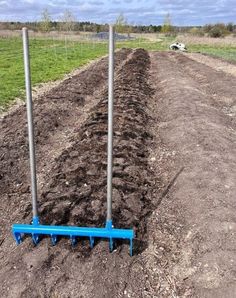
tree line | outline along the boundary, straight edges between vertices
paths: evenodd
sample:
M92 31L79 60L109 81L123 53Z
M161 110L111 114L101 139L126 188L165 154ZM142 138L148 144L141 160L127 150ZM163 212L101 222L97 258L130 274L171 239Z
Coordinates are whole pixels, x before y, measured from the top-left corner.
M232 23L225 24L221 23L217 24L208 24L204 26L184 26L176 26L172 25L171 17L170 14L167 14L164 19L162 25L140 25L130 24L123 14L119 14L115 22L116 30L119 33L125 33L129 35L131 33L163 33L166 35L174 35L180 32L188 32L193 35L202 36L207 35L211 37L222 37L234 32L236 32L236 26ZM83 31L86 32L104 32L108 31L109 24L100 24L92 22L78 22L72 12L68 10L65 10L62 16L58 21L54 21L51 16L48 10L46 9L42 11L40 21L34 22L0 22L0 30L20 30L23 26L27 26L30 30L44 32L57 31L70 32L74 32L74 33Z

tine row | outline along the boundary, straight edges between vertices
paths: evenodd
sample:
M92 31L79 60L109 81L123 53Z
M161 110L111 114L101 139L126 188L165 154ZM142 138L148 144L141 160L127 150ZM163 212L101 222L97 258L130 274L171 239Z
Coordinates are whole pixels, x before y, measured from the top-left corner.
M14 233L14 237L16 242L19 246L20 243L22 243L22 238L20 233ZM37 234L31 234L34 245L36 245L39 243L40 239L39 235ZM52 234L50 236L52 245L55 246L58 240L58 236L54 234ZM114 248L114 243L113 238L110 238L109 241L109 246L110 252L112 252ZM70 237L71 245L74 246L76 245L77 241L76 237L72 235ZM89 236L90 247L92 248L94 247L95 241L94 237ZM130 252L132 252L132 241L130 238Z

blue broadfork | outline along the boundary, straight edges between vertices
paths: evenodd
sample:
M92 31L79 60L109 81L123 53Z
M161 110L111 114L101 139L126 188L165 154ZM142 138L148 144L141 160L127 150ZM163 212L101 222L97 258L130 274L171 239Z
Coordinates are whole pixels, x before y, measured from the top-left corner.
M52 244L55 245L59 236L66 236L70 238L73 246L79 237L89 237L91 247L93 247L95 238L108 238L110 251L113 251L113 243L114 239L128 239L130 242L130 255L132 255L132 251L134 235L133 229L119 229L113 227L112 218L112 177L113 155L113 122L114 72L114 28L110 24L109 29L109 68L108 91L108 148L107 171L107 218L104 228L89 227L67 226L44 225L40 223L37 205L37 185L36 170L35 149L34 138L33 115L32 93L31 84L29 50L29 45L28 32L27 28L22 28L23 36L24 61L27 107L28 133L29 139L30 168L31 174L31 186L33 217L32 224L13 224L12 231L17 244L22 243L22 236L25 234L30 234L35 245L38 244L42 235L49 235L51 238Z

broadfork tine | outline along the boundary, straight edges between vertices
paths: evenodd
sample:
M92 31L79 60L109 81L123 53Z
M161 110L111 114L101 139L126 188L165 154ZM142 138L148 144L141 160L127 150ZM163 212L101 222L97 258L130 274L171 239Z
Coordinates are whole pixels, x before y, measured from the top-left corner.
M91 237L90 235L90 247L93 248L94 246L94 237Z
M39 240L39 235L38 234L34 234L33 232L32 237L32 239L35 246L38 244L40 239Z
M21 233L14 233L14 238L18 246L20 243L22 243L22 240Z
M113 250L113 240L111 237L109 240L109 247L111 253Z
M77 241L75 236L71 235L70 237L71 245L74 247L76 245Z
M53 246L56 245L57 241L58 240L57 235L53 234L51 234L51 242Z

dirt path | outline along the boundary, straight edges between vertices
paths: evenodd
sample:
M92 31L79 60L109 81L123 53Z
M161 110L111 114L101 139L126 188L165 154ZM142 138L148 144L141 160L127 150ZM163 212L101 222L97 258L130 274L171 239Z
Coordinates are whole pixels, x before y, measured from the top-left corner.
M225 112L236 106L236 91L235 78L192 60L183 55L175 53L152 53L151 58L151 81L156 91L153 108L156 113L157 131L161 138L162 156L156 156L155 168L165 180L165 169L168 168L169 177L175 177L175 181L160 205L155 218L155 225L158 229L157 238L164 234L165 240L161 238L164 243L164 257L167 263L167 274L172 277L172 290L177 286L179 296L190 295L196 297L235 297L236 289L235 276L236 253L235 255L236 240L235 236L236 226L235 198L236 194L236 133L235 114ZM164 172L159 169L164 168Z
M10 229L13 222L31 222L28 154L25 107L21 107L0 121L0 127L0 272L0 291L2 297L82 297L86 298L117 297L235 297L235 242L236 216L235 193L236 164L235 78L177 53L148 53L143 50L121 50L116 57L115 95L114 188L114 202L113 206L114 224L118 227L134 227L137 236L134 245L134 257L129 256L127 243L118 242L115 251L108 253L108 243L99 240L91 251L88 240L78 242L77 246L72 248L68 239L61 238L56 246L51 246L49 238L44 238L37 247L33 247L30 237L17 247L12 238ZM91 226L103 226L105 221L106 203L107 68L107 59L102 59L79 74L67 80L39 99L35 104L36 139L39 179L40 219L45 223Z
M216 70L221 72L222 71L228 74L236 76L236 64L228 62L222 59L219 59L212 57L211 56L198 53L186 53L185 55L190 58L198 62L206 65Z

